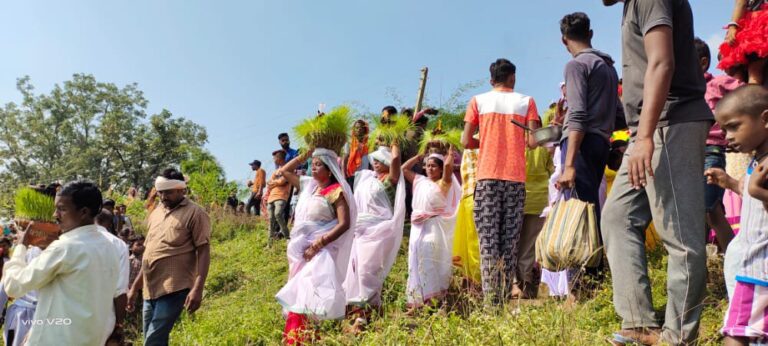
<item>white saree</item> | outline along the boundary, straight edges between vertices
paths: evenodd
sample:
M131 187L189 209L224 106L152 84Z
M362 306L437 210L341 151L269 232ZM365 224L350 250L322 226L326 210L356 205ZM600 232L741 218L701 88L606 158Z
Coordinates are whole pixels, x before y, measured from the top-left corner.
M438 184L421 175L416 175L413 188L413 210L411 218L412 222L409 244L409 274L407 282L407 303L411 306L420 306L430 299L438 297L446 293L449 286L452 273L452 258L453 238L459 201L461 196L461 187L454 176L448 194L443 194Z
M325 149L316 149L313 156L322 160L331 170L334 176L341 186L350 210L350 228L340 237L320 250L308 263L302 255L312 242L332 230L338 223L333 207L317 190L318 184L312 177L301 177L301 190L295 214L295 220L287 250L289 266L289 278L285 286L277 293L276 298L283 307L285 313L291 312L306 315L316 320L338 319L343 317L345 313L346 299L342 285L346 273L356 220L356 208L351 190L339 168L337 154Z
M390 199L385 190L384 186L373 171L365 170L356 173L355 188L355 198L358 214L350 261L344 285L348 305L364 306L368 305L377 306L381 305L381 291L385 280L394 263L402 241L405 212L405 188L402 175L397 185L394 204Z

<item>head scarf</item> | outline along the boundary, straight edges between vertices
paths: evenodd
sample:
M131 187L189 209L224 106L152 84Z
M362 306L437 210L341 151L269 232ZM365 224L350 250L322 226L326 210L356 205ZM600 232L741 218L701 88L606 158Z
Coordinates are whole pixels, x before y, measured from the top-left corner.
M362 141L358 140L354 126L351 135L351 140L349 146L350 150L346 170L346 176L353 176L362 164L362 158L368 154L368 138L369 130L367 122L363 121L359 121L363 126L364 136Z
M434 159L432 158L438 159L443 162L445 162L445 157L443 155L435 153L431 154L427 157L427 161L429 159Z
M380 146L379 149L372 153L370 155L372 159L377 161L387 166L391 166L392 156L391 151L389 147L384 146Z
M156 191L163 191L179 189L185 189L187 186L186 182L184 181L170 179L160 176L158 176L155 181L155 187Z
M341 186L350 209L350 220L352 220L352 224L350 226L350 230L354 230L354 223L357 216L355 200L351 188L344 177L344 175L339 166L339 159L337 154L331 150L322 148L318 148L314 150L312 157L320 159L328 168L337 181ZM308 189L309 192L314 191L316 184L312 178L313 182ZM297 205L297 213L303 210L303 208Z

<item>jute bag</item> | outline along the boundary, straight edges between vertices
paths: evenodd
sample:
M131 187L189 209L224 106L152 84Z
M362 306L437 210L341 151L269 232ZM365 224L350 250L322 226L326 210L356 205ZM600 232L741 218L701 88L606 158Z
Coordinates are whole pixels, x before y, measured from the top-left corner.
M552 271L558 271L570 268L592 267L598 264L600 259L600 244L594 204L589 203L573 198L566 200L558 198L547 216L544 226L536 240L536 257L543 268Z

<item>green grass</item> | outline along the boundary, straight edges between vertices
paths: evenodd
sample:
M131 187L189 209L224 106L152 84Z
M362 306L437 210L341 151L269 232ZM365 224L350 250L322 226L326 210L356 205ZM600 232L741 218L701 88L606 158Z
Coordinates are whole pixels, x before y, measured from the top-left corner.
M595 290L590 298L567 310L562 302L546 299L495 309L484 309L477 298L454 287L454 303L443 309L414 318L404 316L405 302L404 290L407 274L407 238L405 238L396 265L387 280L383 293L384 316L374 319L366 332L356 337L342 333L341 322L330 321L322 324L318 344L329 345L562 345L595 345L606 344L603 340L619 327L619 320L613 311L609 278ZM285 251L286 242L267 243L265 224L232 217L226 217L215 222L211 269L201 310L193 316L184 315L172 333L171 342L175 345L279 345L284 324L279 305L273 297L285 282L287 274ZM726 305L722 298L707 297L701 331L701 345L722 344L717 332ZM665 302L665 255L659 252L651 255L650 274L653 284L654 306L662 313ZM723 290L709 289L722 297ZM714 272L722 265L712 264Z

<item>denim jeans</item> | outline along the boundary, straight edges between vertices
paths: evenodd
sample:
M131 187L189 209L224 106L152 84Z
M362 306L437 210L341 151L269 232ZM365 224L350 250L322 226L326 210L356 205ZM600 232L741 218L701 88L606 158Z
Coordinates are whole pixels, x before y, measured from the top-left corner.
M185 301L190 289L186 289L162 296L156 299L149 300L145 300L143 305L144 335L144 344L147 346L161 346L168 345L169 339L169 335L176 321L183 310Z
M726 165L725 152L725 148L711 145L707 145L705 149L705 158L704 169L706 170L710 168L719 168L725 170ZM721 206L725 190L716 185L705 184L705 205L708 212L715 210L717 206Z

